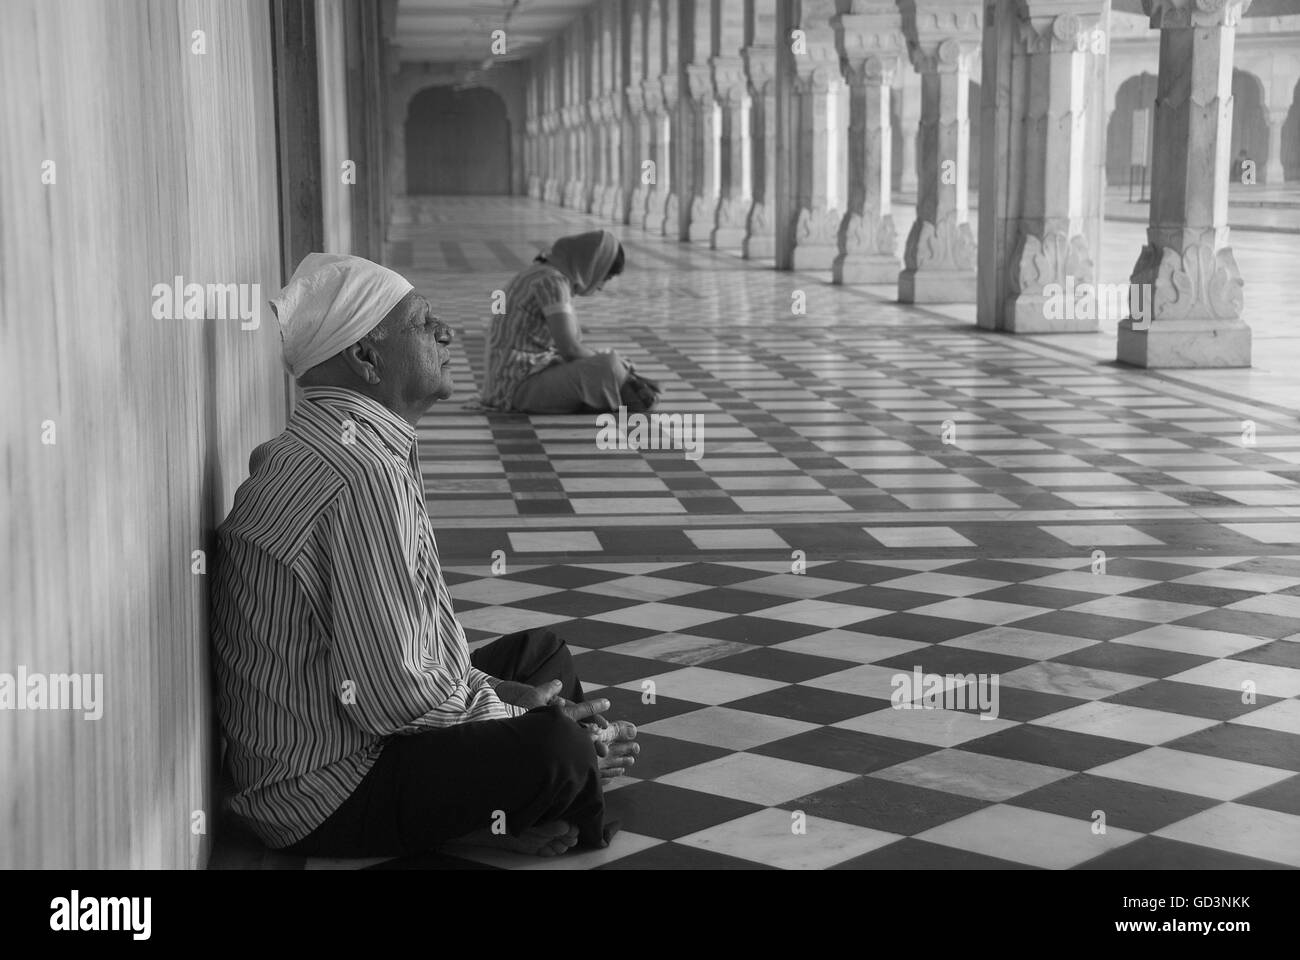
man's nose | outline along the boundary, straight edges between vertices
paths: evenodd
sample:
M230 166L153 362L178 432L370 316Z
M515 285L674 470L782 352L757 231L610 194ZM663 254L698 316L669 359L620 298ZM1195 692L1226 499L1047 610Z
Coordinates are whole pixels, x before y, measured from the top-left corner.
M445 342L450 343L454 337L454 330L447 325L442 323L438 323L435 328L435 338L440 342Z

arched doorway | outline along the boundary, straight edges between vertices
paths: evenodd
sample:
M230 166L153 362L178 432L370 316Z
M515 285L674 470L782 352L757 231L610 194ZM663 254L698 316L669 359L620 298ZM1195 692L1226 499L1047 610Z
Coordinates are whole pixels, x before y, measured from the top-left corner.
M1281 139L1281 160L1284 170L1285 180L1300 180L1300 83L1297 83L1293 93L1291 106L1283 125Z
M1269 148L1269 129L1263 98L1263 86L1257 75L1234 68L1232 82L1233 108L1230 157L1234 163L1243 149L1257 166L1257 175L1262 181Z
M415 195L511 194L511 147L509 126L505 104L497 93L485 88L456 89L449 86L436 86L421 91L411 98L405 127L407 194Z
M1156 75L1144 72L1124 81L1116 92L1115 105L1106 134L1106 180L1109 185L1128 185L1134 158L1132 139L1134 131L1134 113L1139 110L1146 110L1146 144L1138 153L1149 165L1153 141L1154 121L1154 107L1157 89Z

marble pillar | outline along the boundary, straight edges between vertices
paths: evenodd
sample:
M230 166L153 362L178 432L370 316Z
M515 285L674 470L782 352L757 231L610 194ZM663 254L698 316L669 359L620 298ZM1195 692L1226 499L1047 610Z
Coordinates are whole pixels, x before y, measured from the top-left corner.
M650 202L647 217L647 229L665 236L678 237L680 178L676 158L679 154L679 146L675 139L680 133L679 120L676 124L673 119L678 116L678 84L676 76L666 74L660 77L660 86L663 108L657 146L660 161L657 165L658 185Z
M652 178L644 188L645 194L639 217L634 216L632 222L649 232L661 234L664 196L662 189L665 157L664 128L665 121L662 88L656 76L642 81L641 86L647 124L643 159L651 161L650 171Z
M746 235L747 221L752 203L751 192L750 121L751 105L743 60L738 57L714 58L712 66L714 88L717 94L721 124L719 149L720 173L715 223L710 240L710 247L740 252Z
M1093 42L1103 33L1105 5L1097 0L1027 0L1027 15L1019 23L1020 48L1012 56L1023 77L1024 97L1019 126L1024 137L1018 181L1021 198L1016 243L1006 273L1012 293L1005 306L1002 330L1025 334L1093 331L1098 329L1099 310L1062 309L1064 292L1095 283L1094 242L1102 227L1099 203L1088 204L1099 191L1097 158L1104 152L1104 144L1088 133L1097 118L1087 113L1102 109L1098 99L1089 95L1088 85L1093 76L1090 60L1104 45Z
M539 129L537 120L533 117L529 117L526 121L526 131L527 193L530 198L540 199L542 182L539 172L540 167L538 153L538 145Z
M840 249L832 269L833 281L842 284L891 284L897 281L900 265L897 253L898 238L891 211L891 147L890 89L906 47L900 15L895 4L857 0L851 12L833 20L848 69L850 95L848 208L840 232Z
M626 89L628 138L625 144L628 160L624 165L627 177L631 177L632 190L628 205L626 222L640 227L644 220L646 203L650 186L643 174L643 163L650 159L651 119L647 111L642 84L637 82Z
M624 183L625 168L623 151L624 123L624 107L622 94L616 93L604 97L604 105L609 151L609 185L602 215L617 223L625 223L627 196Z
M1282 160L1283 136L1283 127L1288 115L1288 109L1268 111L1267 117L1269 129L1269 141L1267 158L1263 172L1263 182L1272 185L1279 185L1283 183L1285 178Z
M798 127L792 148L797 156L796 214L792 268L796 270L830 271L839 253L839 235L842 216L847 200L847 138L848 116L847 89L841 73L840 57L831 23L836 5L830 0L805 0L802 6L800 26L805 38L805 50L794 55L795 78L794 86Z
M690 64L686 70L689 100L688 114L691 124L691 166L686 172L691 194L687 234L685 238L694 243L710 244L716 224L716 215L719 201L721 113L716 102L712 71L708 64Z
M743 256L748 259L772 259L775 255L774 211L775 207L775 176L777 157L775 48L767 46L750 46L743 53L751 94L751 108L752 200L746 223L746 231L742 246Z
M917 162L916 148L920 119L920 76L907 65L901 70L902 78L900 89L899 135L901 139L900 176L900 192L914 196L918 191Z
M1119 323L1117 357L1120 362L1147 367L1242 367L1251 365L1251 329L1242 319L1244 285L1228 240L1227 214L1232 116L1231 78L1235 29L1251 0L1142 0L1152 27L1160 30L1159 72L1154 115L1154 169L1147 239L1129 281L1145 295L1149 315Z
M558 177L558 150L557 139L558 119L554 112L548 112L543 118L543 128L545 132L546 140L547 168L544 182L543 197L544 201L550 204L560 204L560 185Z
M903 271L898 275L900 303L974 302L976 294L976 243L968 221L969 138L968 99L970 72L981 41L980 10L978 0L900 0L912 65L921 76L921 108L916 216L906 240Z
M583 135L586 146L584 150L586 175L582 190L582 199L580 207L584 212L598 214L606 187L605 174L605 164L606 149L601 107L598 99L592 99L585 102L583 119L584 129Z

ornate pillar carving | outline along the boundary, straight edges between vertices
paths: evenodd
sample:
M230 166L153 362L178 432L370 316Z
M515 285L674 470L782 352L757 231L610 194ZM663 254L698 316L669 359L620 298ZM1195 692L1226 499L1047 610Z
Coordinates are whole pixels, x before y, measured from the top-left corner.
M1002 328L1015 333L1087 332L1098 328L1098 311L1061 310L1059 300L1063 291L1095 282L1094 250L1102 227L1095 175L1104 145L1088 133L1096 120L1087 113L1101 108L1087 87L1094 73L1089 62L1098 46L1104 49L1103 17L1106 5L1095 0L1027 0L1028 16L1019 22L1020 50L1014 51L1024 75L1023 151L1017 179L1021 196L1018 236L1007 267L1011 295L1005 308Z
M907 303L944 302L974 302L976 290L976 243L968 221L969 140L968 95L971 67L980 45L980 8L978 0L900 0L911 62L921 76L921 108L916 219L910 229L905 248L903 271L899 275L899 301Z
M797 151L796 216L792 268L798 270L831 270L839 251L839 229L847 198L847 88L844 83L831 20L835 13L833 0L803 0L800 27L806 40L806 51L793 56L796 77L794 85L798 119L798 134L792 147Z
M750 194L750 155L749 132L751 103L747 86L744 61L737 57L718 57L712 61L713 83L720 109L721 128L719 164L721 176L717 186L719 196L710 244L715 249L740 250L746 235L747 220L752 201Z
M755 45L745 49L743 54L752 95L751 100L751 147L753 156L752 177L753 198L747 218L743 254L746 259L769 259L775 256L774 212L775 208L775 176L777 157L776 101L776 47Z
M899 272L898 239L891 211L891 146L890 88L906 47L900 15L894 3L866 2L854 2L853 11L833 20L847 65L850 96L848 207L841 227L839 253L833 265L833 279L835 283L858 284L895 283Z
M685 239L698 243L709 244L715 225L719 195L718 190L720 159L720 119L714 91L712 69L708 64L689 64L686 69L689 103L688 114L691 124L691 159L688 174L691 196L687 234Z
M1243 320L1243 282L1228 241L1227 212L1232 112L1231 81L1235 29L1251 0L1143 0L1152 27L1160 30L1159 74L1154 116L1154 169L1147 239L1130 279L1135 288L1149 293L1149 323L1137 315L1119 324L1118 360L1146 367L1237 367L1251 364L1251 330Z
M1288 115L1288 108L1279 110L1270 110L1267 115L1269 128L1269 140L1268 153L1263 173L1263 181L1270 185L1281 185L1284 181L1284 169L1281 157L1283 142L1283 127Z

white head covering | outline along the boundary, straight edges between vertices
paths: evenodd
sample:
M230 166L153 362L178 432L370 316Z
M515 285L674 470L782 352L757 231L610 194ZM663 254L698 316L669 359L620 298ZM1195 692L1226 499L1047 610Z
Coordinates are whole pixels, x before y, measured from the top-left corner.
M285 367L296 378L355 343L378 326L387 314L414 286L395 272L361 257L313 252L304 258L286 286L270 302L279 321Z

